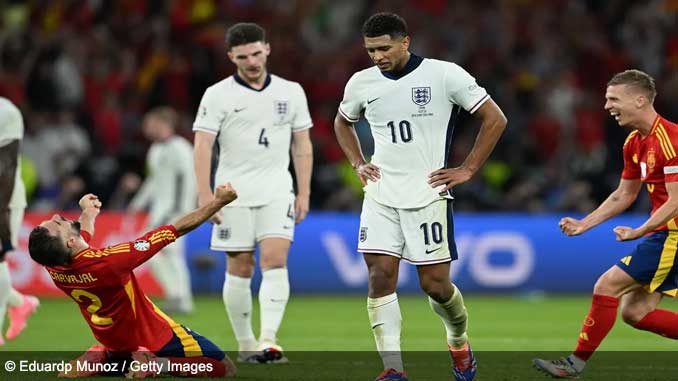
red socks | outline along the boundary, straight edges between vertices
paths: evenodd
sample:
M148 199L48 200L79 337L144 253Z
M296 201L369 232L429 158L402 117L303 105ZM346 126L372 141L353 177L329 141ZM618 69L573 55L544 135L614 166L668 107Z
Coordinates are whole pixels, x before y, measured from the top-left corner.
M619 298L609 296L594 294L592 300L592 306L583 324L581 332L578 340L578 344L573 354L584 361L588 360L612 328L616 320Z
M674 339L678 339L678 314L674 313L674 312L662 309L655 309L647 314L643 319L634 325L635 328L642 330L653 332L662 336Z

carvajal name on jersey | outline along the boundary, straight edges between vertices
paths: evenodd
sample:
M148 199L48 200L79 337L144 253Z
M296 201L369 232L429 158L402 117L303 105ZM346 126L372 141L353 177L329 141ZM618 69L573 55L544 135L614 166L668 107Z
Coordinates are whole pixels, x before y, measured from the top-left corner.
M77 284L90 283L97 281L98 279L90 273L79 274L75 275L71 274L65 274L55 271L48 271L52 279L58 282L63 283Z

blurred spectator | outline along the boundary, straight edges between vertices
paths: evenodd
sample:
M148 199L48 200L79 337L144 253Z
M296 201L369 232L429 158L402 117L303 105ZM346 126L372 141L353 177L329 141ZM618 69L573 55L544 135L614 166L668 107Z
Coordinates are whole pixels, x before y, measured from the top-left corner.
M678 8L675 1L657 0L642 2L626 0L608 2L579 0L527 1L364 0L332 1L177 0L133 1L44 0L31 2L5 1L0 9L0 94L14 101L26 115L27 133L24 153L38 169L39 189L29 206L33 208L68 207L70 194L84 189L99 191L121 206L129 195L129 176L120 184L123 173L142 174L147 145L140 133L140 116L154 106L167 103L178 110L185 125L178 131L192 139L186 128L206 87L229 74L224 45L225 28L238 21L255 21L267 28L274 48L270 59L276 73L301 83L306 90L313 119L316 164L311 204L314 209L357 210L362 194L336 143L331 123L349 73L371 66L361 42L360 25L369 14L383 10L399 12L408 20L414 53L457 62L469 70L492 95L509 117L509 127L486 168L472 181L455 190L458 210L588 211L616 186L619 176L619 157L626 132L610 120L602 108L606 81L616 72L635 66L656 77L660 93L656 109L673 120L678 113L672 103L678 94ZM475 125L463 114L455 132L454 158L461 158L473 143ZM369 128L361 123L356 127L367 154L373 150Z

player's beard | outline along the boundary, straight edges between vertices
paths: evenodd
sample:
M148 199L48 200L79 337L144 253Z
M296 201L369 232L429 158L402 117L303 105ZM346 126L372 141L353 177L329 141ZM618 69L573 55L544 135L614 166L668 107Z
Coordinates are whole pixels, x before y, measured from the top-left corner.
M81 231L81 225L79 221L72 221L71 224L72 229L79 235L80 235Z

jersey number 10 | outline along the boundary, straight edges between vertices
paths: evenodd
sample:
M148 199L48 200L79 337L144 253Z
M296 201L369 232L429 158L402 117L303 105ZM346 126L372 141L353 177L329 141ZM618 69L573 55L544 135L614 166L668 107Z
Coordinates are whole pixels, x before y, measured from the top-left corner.
M404 143L409 143L412 139L412 132L410 122L406 120L403 120L398 123L400 141ZM396 133L396 127L394 121L389 121L387 124L391 131L392 143L398 143L398 137Z

